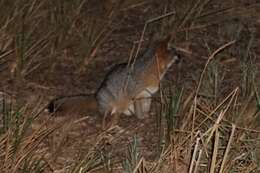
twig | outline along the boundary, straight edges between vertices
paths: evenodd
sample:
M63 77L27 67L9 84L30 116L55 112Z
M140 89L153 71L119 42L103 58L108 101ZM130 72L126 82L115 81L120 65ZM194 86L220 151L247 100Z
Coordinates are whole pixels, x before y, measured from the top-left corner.
M222 173L224 169L224 168L227 158L228 153L230 150L231 143L234 136L235 131L236 127L233 123L232 125L232 131L227 145L224 155L221 165L219 172L220 173Z
M218 131L218 126L215 132L215 138L213 152L212 159L211 159L212 161L211 162L210 173L214 173L215 172L216 164L217 154L218 152L219 138L220 135Z
M231 41L223 45L213 52L209 57L207 61L201 74L197 88L195 93L194 102L193 112L192 119L192 131L194 131L195 117L196 116L197 102L198 95L202 82L203 79L207 68L211 60L219 53L229 46L230 46L236 42L234 39L233 41Z
M190 166L189 169L189 173L192 173L194 165L194 164L196 161L195 160L196 158L199 145L200 137L198 137L196 141L196 143L193 153Z

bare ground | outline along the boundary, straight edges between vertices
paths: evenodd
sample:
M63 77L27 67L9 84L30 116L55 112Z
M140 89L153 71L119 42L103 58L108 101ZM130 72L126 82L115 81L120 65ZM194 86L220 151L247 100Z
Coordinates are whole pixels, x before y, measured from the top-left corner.
M9 71L2 71L0 77L2 89L7 93L11 93L16 101L20 104L29 103L32 107L39 101L46 105L54 97L86 93L93 93L101 83L107 71L115 64L126 61L129 57L134 41L139 40L145 21L161 14L155 10L153 5L150 6L142 6L134 8L123 13L123 20L119 20L116 29L112 34L101 46L96 55L94 60L87 66L84 72L80 71L78 64L75 63L75 52L69 49L64 51L61 55L43 62L41 66L21 82L18 82L11 78ZM70 113L59 116L51 116L46 113L41 114L37 123L34 124L33 128L37 129L43 122L47 122L44 128L52 125L61 123L63 126L47 137L41 145L42 151L47 153L45 158L49 165L48 170L52 171L61 172L88 153L90 149L97 150L105 153L111 157L114 163L118 163L124 159L126 152L127 146L135 134L139 138L141 153L148 162L152 162L158 158L161 149L158 145L160 140L157 120L158 104L154 103L157 107L153 109L150 118L143 120L139 120L134 117L127 117L121 116L118 126L105 134L101 131L100 118L97 114L93 113L87 117L85 113L81 114L79 106L79 112L75 113ZM198 83L199 76L208 57L213 50L230 40L230 34L223 31L230 29L230 32L235 32L236 22L246 27L244 35L250 37L250 32L255 32L255 40L251 49L254 54L256 67L260 67L259 55L260 33L260 16L258 4L252 7L246 2L236 3L241 6L238 10L227 14L224 18L235 18L237 19L225 21L205 27L188 32L188 39L184 39L184 33L180 32L180 36L176 37L176 45L188 51L182 54L183 60L180 65L172 67L167 74L165 79L162 84L162 88L168 88L172 86L179 88L184 88L184 96L187 97L193 92L195 87ZM238 50L243 41L237 43L234 49L226 52L221 57L220 63L225 74L223 82L220 84L221 92L218 94L224 96L240 83L240 69L238 57ZM219 21L223 16L214 16ZM183 123L181 117L177 123ZM146 41L142 47L144 48L147 43ZM259 71L256 76L259 80ZM104 148L95 148L101 146ZM159 93L155 97L159 97Z

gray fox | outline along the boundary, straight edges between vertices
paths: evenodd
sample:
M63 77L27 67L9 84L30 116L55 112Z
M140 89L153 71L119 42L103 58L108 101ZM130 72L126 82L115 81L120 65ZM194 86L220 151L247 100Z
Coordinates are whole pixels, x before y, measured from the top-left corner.
M55 115L74 114L87 114L97 112L98 108L98 107L94 94L78 94L80 95L76 95L60 97L54 99L49 103L47 107L47 111L50 113L55 113Z
M169 39L153 43L144 53L144 54L138 57L133 65L129 67L129 64L125 63L114 66L111 70L107 75L94 95L95 100L97 108L100 113L104 115L103 122L104 127L107 116L119 116L120 114L131 115L136 115L140 119L144 118L149 112L151 104L152 99L152 95L158 91L160 82L171 65L180 61L180 57L174 48L170 46ZM54 110L55 105L52 101L48 108L50 112ZM113 119L117 121L117 117ZM62 104L59 108L62 109ZM57 102L58 100L54 101Z

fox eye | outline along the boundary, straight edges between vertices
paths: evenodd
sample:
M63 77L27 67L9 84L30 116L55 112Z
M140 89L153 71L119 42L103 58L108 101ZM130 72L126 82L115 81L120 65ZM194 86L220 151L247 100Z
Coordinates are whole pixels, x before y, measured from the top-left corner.
M173 43L172 42L168 42L167 45L167 50L170 51L173 49L174 49Z

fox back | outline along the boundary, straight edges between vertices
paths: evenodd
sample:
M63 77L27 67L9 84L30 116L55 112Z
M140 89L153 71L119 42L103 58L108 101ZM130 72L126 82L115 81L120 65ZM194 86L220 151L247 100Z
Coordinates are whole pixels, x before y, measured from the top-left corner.
M159 89L159 84L161 80L167 71L170 66L174 63L179 62L180 58L175 49L168 44L168 41L165 40L155 44L147 49L143 55L137 58L135 64L133 64L133 68L128 68L127 63L117 65L106 75L105 79L96 93L96 97L101 113L107 113L112 114L116 113L119 114L123 113L127 115L137 113L137 106L135 106L135 103L144 98L149 98ZM149 111L151 99L148 99L148 101L142 103L140 109L147 109L144 111ZM142 118L141 115L137 115L138 118Z

